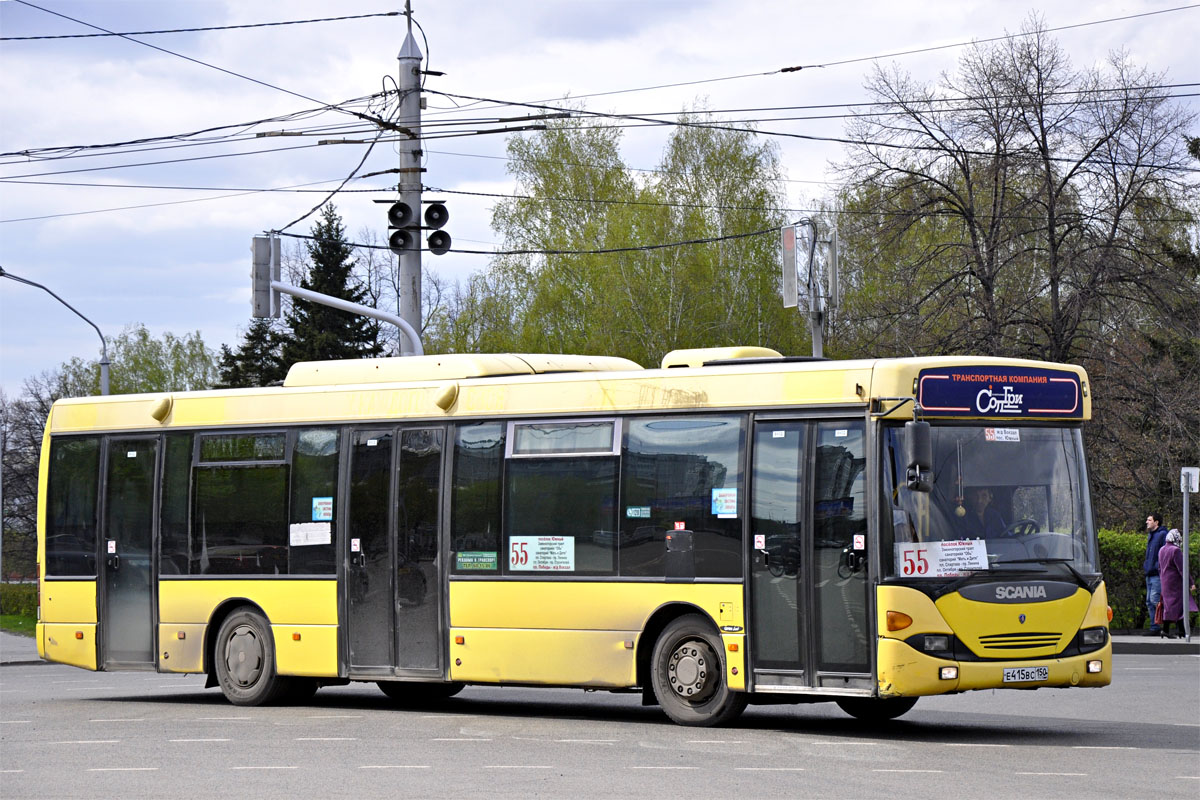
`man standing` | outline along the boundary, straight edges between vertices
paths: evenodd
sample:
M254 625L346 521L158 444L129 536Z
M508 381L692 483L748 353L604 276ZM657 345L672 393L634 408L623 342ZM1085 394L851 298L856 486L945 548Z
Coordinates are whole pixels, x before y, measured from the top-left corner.
M1168 531L1163 525L1161 513L1154 512L1147 516L1146 523L1148 538L1144 563L1143 567L1146 578L1146 606L1151 620L1150 635L1157 636L1161 630L1161 625L1154 620L1155 609L1161 598L1161 585L1158 562L1159 551L1165 542Z

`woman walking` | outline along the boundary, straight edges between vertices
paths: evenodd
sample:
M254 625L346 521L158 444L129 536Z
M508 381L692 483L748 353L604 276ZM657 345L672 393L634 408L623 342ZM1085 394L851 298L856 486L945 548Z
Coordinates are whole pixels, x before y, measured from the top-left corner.
M1195 591L1194 577L1190 586L1186 591L1183 582L1183 563L1182 538L1178 529L1171 529L1168 533L1164 544L1158 554L1159 573L1161 580L1162 629L1161 635L1166 638L1175 638L1170 632L1171 623L1175 621L1181 633L1183 629L1184 603L1186 597L1189 613L1198 611L1196 600L1188 593Z

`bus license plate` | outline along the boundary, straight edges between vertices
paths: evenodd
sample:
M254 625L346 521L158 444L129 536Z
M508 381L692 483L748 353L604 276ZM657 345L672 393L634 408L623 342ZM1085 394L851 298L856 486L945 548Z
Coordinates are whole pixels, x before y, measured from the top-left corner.
M1048 666L1035 666L1037 667L1005 668L1003 672L1003 683L1022 682L1044 681L1048 680Z

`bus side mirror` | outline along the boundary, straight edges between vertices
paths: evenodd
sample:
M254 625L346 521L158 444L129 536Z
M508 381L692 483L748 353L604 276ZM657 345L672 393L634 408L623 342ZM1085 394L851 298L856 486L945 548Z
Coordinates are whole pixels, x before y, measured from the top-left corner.
M933 458L930 434L930 425L926 422L910 421L905 424L905 435L907 462L907 488L911 491L930 492L932 487L930 479L933 465Z

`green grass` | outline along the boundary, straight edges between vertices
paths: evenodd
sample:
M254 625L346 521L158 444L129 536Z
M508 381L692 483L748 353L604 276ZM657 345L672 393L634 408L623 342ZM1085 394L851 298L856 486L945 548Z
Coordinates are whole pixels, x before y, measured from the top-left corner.
M32 616L21 615L17 614L0 614L0 630L9 633L17 634L32 637L35 633L36 618Z

